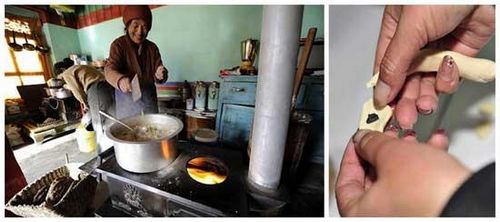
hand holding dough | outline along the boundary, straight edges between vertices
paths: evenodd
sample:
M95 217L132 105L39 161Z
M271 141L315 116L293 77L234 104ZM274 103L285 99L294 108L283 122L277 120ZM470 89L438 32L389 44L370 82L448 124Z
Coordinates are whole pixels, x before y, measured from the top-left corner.
M423 49L417 56L410 67L408 74L411 74L417 72L436 72L439 68L440 64L445 56L448 55L452 57L457 65L459 70L459 75L464 78L477 82L485 83L495 80L495 63L489 60L465 56L456 52L431 49ZM363 106L359 124L359 129L368 129L383 132L385 126L392 116L392 110L388 105L380 109L376 109L372 99L368 99ZM376 73L369 81L366 85L367 88L371 88L375 86L379 77L379 73ZM374 115L370 119L370 114L376 114L378 119L372 122Z
M417 55L409 69L408 74L411 74L417 72L436 72L439 68L440 64L445 56L450 55L458 66L460 78L461 77L472 81L484 83L492 81L495 79L495 62L485 59L469 57L453 51L449 51L430 49L424 49ZM371 88L375 86L379 77L379 72L370 79L370 81L366 84L367 88Z

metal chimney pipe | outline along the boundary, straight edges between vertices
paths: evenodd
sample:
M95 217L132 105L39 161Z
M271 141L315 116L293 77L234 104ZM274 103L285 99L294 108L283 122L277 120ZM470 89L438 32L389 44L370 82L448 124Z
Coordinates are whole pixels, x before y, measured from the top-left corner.
M255 112L251 139L250 144L251 149L248 178L251 184L262 190L277 190L280 181L290 114L291 99L293 87L294 74L297 66L297 59L303 12L303 6L268 5L263 7L263 18L262 23L258 81L257 86Z

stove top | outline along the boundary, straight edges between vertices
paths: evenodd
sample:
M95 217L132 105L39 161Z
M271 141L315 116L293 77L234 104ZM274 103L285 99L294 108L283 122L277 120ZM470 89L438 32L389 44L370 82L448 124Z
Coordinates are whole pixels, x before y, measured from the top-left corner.
M108 184L113 205L137 216L247 216L248 210L244 180L245 170L243 162L242 153L232 150L214 147L207 147L196 145L186 142L177 142L180 154L172 164L156 172L141 174L125 171L120 167L113 156L104 161L96 170ZM196 181L189 176L186 167L188 161L197 157L213 157L223 162L228 169L227 177L221 184L207 185Z

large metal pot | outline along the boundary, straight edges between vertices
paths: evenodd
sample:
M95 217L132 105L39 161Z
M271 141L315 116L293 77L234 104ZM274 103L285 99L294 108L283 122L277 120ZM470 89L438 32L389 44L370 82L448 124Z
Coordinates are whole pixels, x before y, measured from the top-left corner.
M114 143L115 155L119 166L128 171L138 173L146 173L156 171L167 166L173 162L177 156L177 136L183 127L183 123L175 117L162 114L146 114L146 115L131 117L120 120L133 128L136 126L153 126L159 129L166 131L164 136L158 139L140 142L141 141L129 141L118 138L119 133L127 130L125 127L117 123L111 124L106 130L106 134Z
M51 88L58 88L63 86L64 85L64 81L62 79L52 78L47 81L47 86Z
M55 93L55 97L61 99L69 98L69 97L73 96L72 92L70 90L63 88L59 88Z
M60 90L59 89L62 87L47 87L49 88L44 88L46 92L47 95L51 97L56 97L56 92Z

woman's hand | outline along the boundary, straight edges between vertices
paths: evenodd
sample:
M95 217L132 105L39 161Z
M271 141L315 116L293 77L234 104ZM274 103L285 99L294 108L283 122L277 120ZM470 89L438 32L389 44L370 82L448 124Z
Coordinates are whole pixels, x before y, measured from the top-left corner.
M133 91L131 90L131 86L130 79L128 77L124 77L120 79L119 78L118 85L119 89L124 93L127 93Z
M375 63L375 72L380 71L380 78L376 85L374 93L374 101L377 106L384 106L392 101L399 95L396 106L395 117L404 129L410 129L416 121L418 113L429 114L437 109L438 100L437 93L450 93L456 90L458 86L458 68L450 57L444 59L440 69L437 73L437 79L434 73L417 74L407 77L411 73L407 73L409 67L417 53L424 47L452 50L468 56L475 56L492 36L495 29L495 10L493 6L463 6L387 6L384 12L380 34L378 42Z
M168 78L168 70L162 65L160 65L157 69L155 75L156 79L160 81L164 81L163 80Z
M471 174L466 168L453 157L446 152L448 145L448 139L443 130L436 131L425 145L417 142L414 133L408 133L399 140L396 131L390 130L384 133L363 130L357 132L349 142L345 151L340 168L336 188L336 196L340 214L344 216L438 216L441 212L452 195Z

